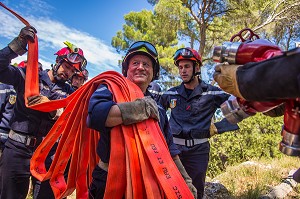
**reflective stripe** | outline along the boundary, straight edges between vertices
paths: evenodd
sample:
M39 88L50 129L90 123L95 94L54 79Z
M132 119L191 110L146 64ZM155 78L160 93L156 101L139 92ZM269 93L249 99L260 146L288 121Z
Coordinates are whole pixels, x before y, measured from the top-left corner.
M4 90L0 90L0 94L8 93L15 92L15 90L13 89L2 89Z
M104 86L104 87L98 89L94 92L100 92L108 89Z
M29 146L34 147L36 143L36 138L32 136L23 135L15 132L16 131L10 130L8 137L13 140L24 144L27 146Z
M224 94L227 92L221 91L206 91L208 92L204 92L200 95L217 95Z
M201 95L217 95L224 94L227 92L221 91L205 91L207 92L202 92ZM170 95L176 95L179 93L176 91L168 91L163 94Z
M173 137L173 142L176 144L185 146L189 147L193 147L193 146L204 143L208 141L208 138L198 139L187 139L177 138Z
M170 95L177 95L179 93L176 91L167 91L163 94Z
M155 90L152 90L148 89L149 92L156 95L162 95L163 93L164 92L159 92Z

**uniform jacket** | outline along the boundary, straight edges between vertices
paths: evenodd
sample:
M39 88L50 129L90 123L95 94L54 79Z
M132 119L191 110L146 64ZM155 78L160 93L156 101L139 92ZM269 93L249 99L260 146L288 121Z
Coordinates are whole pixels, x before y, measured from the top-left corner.
M169 121L172 133L174 137L182 138L187 139L196 139L209 138L210 134L209 129L210 129L211 121L217 109L220 108L220 105L227 100L230 95L224 92L217 87L211 85L204 82L200 80L199 84L188 97L185 90L184 84L174 87L170 89L161 96L160 102L165 109L171 108L171 112ZM230 125L226 120L225 122L230 126ZM224 132L224 128L222 131Z
M108 163L110 155L110 134L111 128L105 127L105 123L109 112L112 106L116 104L113 100L113 96L111 92L107 88L105 85L100 85L98 89L94 92L90 99L88 110L87 126L100 132L101 134L98 144L97 148L97 152L99 156L103 162ZM168 145L172 157L180 153L176 146L173 142L173 138L171 134L167 117L165 111L162 106L158 104L160 119L159 124ZM146 96L150 96L153 98L150 92L147 91Z
M4 133L8 134L8 133L10 129L10 125L9 123L11 118L13 114L13 108L16 101L16 93L14 89L13 90L13 86L1 83L0 84L0 106L1 110L0 117L0 133Z
M31 109L26 107L24 99L25 87L25 79L26 69L17 67L10 65L11 60L18 56L8 47L3 48L5 49L0 50L0 81L7 84L13 85L13 86L17 93L17 98L14 109L14 113L10 123L11 125L11 129L17 132L29 135L34 136L42 137L46 135L53 125L55 121L51 119L49 113L42 112ZM39 80L40 94L45 96L52 100L64 98L69 94L73 93L73 89L65 83L60 82L56 83L52 83L47 73L49 70L44 70L39 73Z
M284 99L295 98L300 97L300 48L296 48L289 51L283 53L283 55L274 57L270 59L264 61L252 63L248 63L238 68L236 73L238 86L241 93L244 98L249 101L270 101L276 99Z

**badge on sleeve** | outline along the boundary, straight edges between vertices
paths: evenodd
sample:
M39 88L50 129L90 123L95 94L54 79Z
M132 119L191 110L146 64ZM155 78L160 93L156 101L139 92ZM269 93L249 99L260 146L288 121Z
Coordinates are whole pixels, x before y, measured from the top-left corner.
M9 98L9 103L13 105L14 103L15 105L16 99L17 96L15 95L10 95Z
M172 108L172 109L176 107L176 105L177 99L171 99L170 104L170 108Z

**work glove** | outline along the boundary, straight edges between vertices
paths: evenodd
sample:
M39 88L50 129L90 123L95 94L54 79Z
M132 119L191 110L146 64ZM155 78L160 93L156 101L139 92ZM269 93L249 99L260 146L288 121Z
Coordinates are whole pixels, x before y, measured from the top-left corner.
M44 103L50 101L46 96L40 95L35 95L37 96L32 96L27 98L28 102L28 106L34 105L37 104Z
M197 190L192 183L192 179L191 178L186 171L183 165L182 164L181 160L180 160L178 155L177 155L173 157L173 160L181 174L186 183L188 187L192 193L195 199L197 199Z
M14 51L16 54L21 55L25 54L27 51L26 47L27 45L28 40L32 42L34 42L35 35L37 32L35 28L31 26L27 26L23 28L22 28L18 36L19 37L14 38L8 45L10 49Z
M129 125L135 123L140 122L149 118L153 118L159 121L159 114L157 104L150 96L146 96L146 97L139 99L134 100L136 101L121 103L117 104L120 110L124 125Z
M49 116L51 120L57 120L62 114L64 110L65 109L62 108L49 112Z
M216 134L218 134L218 132L217 128L214 123L211 123L210 127L209 131L210 129L210 137L211 137Z
M221 89L237 97L244 99L244 98L241 94L238 87L236 74L237 68L241 65L230 65L227 63L223 63L215 66L215 71L213 75L214 80L217 82Z

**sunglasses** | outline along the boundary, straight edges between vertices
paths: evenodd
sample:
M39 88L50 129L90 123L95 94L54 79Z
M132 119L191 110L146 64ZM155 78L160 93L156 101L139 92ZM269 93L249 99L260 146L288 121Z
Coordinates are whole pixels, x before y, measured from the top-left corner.
M129 47L129 52L140 49L140 48L145 47L149 53L155 57L159 56L158 55L156 48L150 43L145 41L138 41L134 43Z
M73 64L79 64L80 67L79 67L81 71L84 71L86 68L87 62L85 58L81 55L77 53L70 53L68 54L64 57L68 60L67 61Z
M194 57L194 55L192 51L186 48L181 48L179 49L175 52L175 53L173 57L174 57L174 61L175 60L180 56L182 56L184 58L190 58Z

